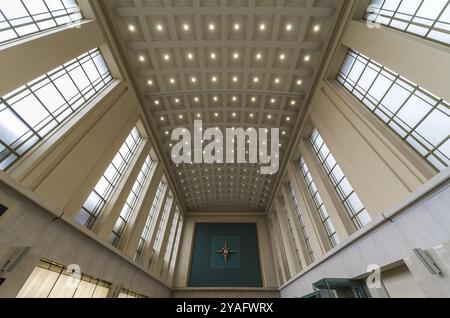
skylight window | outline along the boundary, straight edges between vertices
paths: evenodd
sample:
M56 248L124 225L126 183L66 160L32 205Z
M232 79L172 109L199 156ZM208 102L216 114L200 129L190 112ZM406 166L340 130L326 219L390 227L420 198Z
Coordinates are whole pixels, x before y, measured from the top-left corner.
M82 20L83 16L75 0L2 0L0 3L0 45L7 42L52 29Z

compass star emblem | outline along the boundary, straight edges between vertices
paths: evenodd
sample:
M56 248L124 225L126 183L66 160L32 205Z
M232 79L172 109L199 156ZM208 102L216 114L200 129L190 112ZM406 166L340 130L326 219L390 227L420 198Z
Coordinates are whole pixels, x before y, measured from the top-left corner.
M224 245L224 247L216 251L224 258L225 266L228 262L228 260L231 255L235 253L235 251L228 247L228 242L229 241L225 240Z

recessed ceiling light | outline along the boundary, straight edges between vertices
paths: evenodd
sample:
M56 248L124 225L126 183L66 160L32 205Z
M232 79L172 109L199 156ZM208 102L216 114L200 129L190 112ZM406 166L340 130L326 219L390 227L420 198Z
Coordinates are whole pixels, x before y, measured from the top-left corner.
M235 96L233 96L232 99L233 102L236 102L237 101L237 97Z
M259 27L261 31L264 31L266 28L266 26L263 22L262 25L261 23Z
M271 101L272 104L276 103L276 99L274 98L272 98Z
M297 85L300 86L303 84L303 81L299 79L298 81L297 79Z
M188 59L191 60L195 57L194 56L192 53L188 53L187 56Z
M318 24L314 26L313 31L315 32L319 32L321 28L322 27Z
M214 116L217 117L220 115L217 113L215 113Z
M160 101L159 100L155 100L154 104L155 102L155 105L159 105L160 103Z
M236 31L240 30L240 24L236 23L234 26L234 28Z
M211 59L216 59L217 56L216 53L211 53L211 56L210 54Z
M141 62L145 62L145 57L142 55L139 56L139 61Z
M256 102L256 97L252 97L251 100L252 102Z
M135 26L132 24L131 23L128 27L128 30L131 32L135 32L136 30Z
M262 59L262 55L263 54L260 53L256 54L256 58L257 60L261 60Z
M197 82L197 78L196 77L192 77L191 80L192 83L196 83Z
M170 78L170 83L173 84L175 83L175 79L174 78Z
M152 80L148 80L147 83L150 87L151 86L154 84Z
M216 27L215 26L215 25L211 23L211 25L210 23L208 27L210 31L214 31Z
M200 118L201 116L201 114L199 112L197 115L197 118Z
M185 31L189 31L190 30L190 26L188 24L184 24L183 27L183 28Z
M218 101L218 97L216 96L212 99L216 102Z
M156 27L158 31L163 31L163 26L161 24L157 24L157 25Z
M179 119L183 119L183 115L181 114L177 117L179 117Z
M280 54L279 58L281 59L279 60L283 60L282 61L286 59L286 56L283 52L282 54Z
M267 117L268 119L272 119L272 115L269 114Z
M175 101L175 103L179 103L180 102L179 98L177 98L173 101Z
M169 54L165 54L164 57L165 60L168 61L170 60L170 55Z
M215 76L212 77L212 82L217 82L217 77Z
M232 81L233 79L233 82L237 82L238 81L238 77L234 76L236 77L233 77Z
M291 103L292 106L296 105L296 101L294 100L292 100Z
M169 135L169 131L165 131L165 135Z
M306 62L309 62L311 58L310 55L306 55L304 58L305 63Z
M160 120L163 121L166 119L164 117L160 117Z
M292 119L290 117L286 117L286 121L290 121Z
M286 30L289 31L291 31L293 29L293 25L291 24L287 24L286 26Z
M250 115L250 118L253 118L254 116L254 114L252 112Z
M280 79L279 78L275 78L274 82L276 83L274 84L279 84L280 83Z
M239 52L238 54L237 52L233 54L233 58L235 59L239 59Z
M195 97L194 100L195 102L199 102L199 97Z
M254 77L253 81L256 83L260 82L259 81L259 78L258 77Z
M236 113L232 113L232 117L236 117Z

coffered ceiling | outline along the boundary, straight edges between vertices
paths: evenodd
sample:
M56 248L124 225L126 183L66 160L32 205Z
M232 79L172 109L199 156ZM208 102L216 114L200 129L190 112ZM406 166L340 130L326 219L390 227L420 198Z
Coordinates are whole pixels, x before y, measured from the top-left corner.
M233 127L280 128L280 162L282 162L305 102L305 97L312 86L339 11L343 1L339 0L110 0L105 2L111 13L110 18L118 37L132 74L145 103L145 108L156 131L160 148L173 172L173 178L189 211L264 211L269 202L276 176L259 174L260 165L244 164L185 164L175 165L171 159L171 133L174 128L184 127L192 131L194 120L203 120L203 128L216 127L222 130Z

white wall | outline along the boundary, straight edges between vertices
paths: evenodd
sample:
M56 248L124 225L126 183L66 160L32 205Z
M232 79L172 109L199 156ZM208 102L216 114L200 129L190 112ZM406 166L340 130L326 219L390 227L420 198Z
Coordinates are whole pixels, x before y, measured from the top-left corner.
M281 290L282 297L300 297L313 292L312 284L324 278L354 278L366 274L368 266L372 264L384 267L399 261L404 261L410 269L417 283L418 288L420 288L426 297L450 297L450 257L450 216L449 212L450 200L450 169L447 169L411 195L402 205L384 213L382 218L375 220L367 229L352 236L337 248L328 253L307 269L283 286ZM427 251L439 265L444 275L430 275L413 254L413 248L421 248ZM408 295L406 290L404 296ZM399 292L394 293L398 296Z
M404 265L397 268L382 273L382 281L385 288L390 298L424 298L425 296L407 267Z

